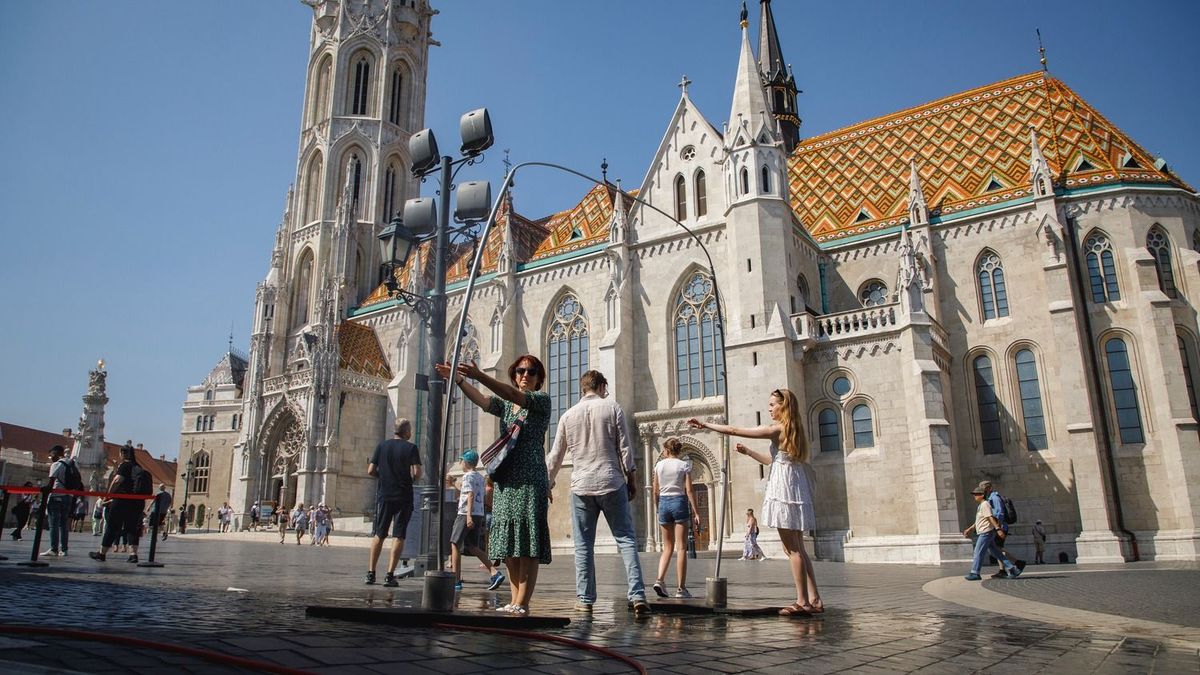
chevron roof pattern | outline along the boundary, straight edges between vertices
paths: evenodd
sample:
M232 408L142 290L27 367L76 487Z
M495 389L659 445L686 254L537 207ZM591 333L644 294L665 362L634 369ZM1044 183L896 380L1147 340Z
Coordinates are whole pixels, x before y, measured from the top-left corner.
M381 347L373 329L367 326L346 321L338 325L336 331L339 344L340 357L339 364L340 368L375 377L390 379L392 375Z
M910 162L915 160L932 215L946 214L1016 199L1031 194L1029 127L1034 129L1059 187L1071 188L1120 182L1168 184L1191 190L1182 180L1165 170L1155 168L1155 159L1061 82L1042 72L1023 75L802 141L789 158L788 173L791 207L817 241L823 243L888 228L906 221Z

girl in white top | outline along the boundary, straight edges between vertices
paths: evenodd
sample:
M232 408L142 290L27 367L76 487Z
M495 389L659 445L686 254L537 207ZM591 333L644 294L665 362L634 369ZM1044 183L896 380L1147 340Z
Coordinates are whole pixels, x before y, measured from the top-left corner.
M690 464L680 459L682 444L677 438L670 438L662 445L666 456L655 465L653 477L653 494L662 536L663 547L656 579L652 588L659 597L667 597L664 580L677 544L680 550L677 563L678 584L674 598L688 598L692 597L686 586L687 557L683 550L686 540L686 528L693 524L699 527L700 517L695 507L696 500L690 475Z
M773 424L752 428L743 428L704 422L694 418L687 421L694 428L704 428L723 434L770 441L769 453L753 450L740 443L736 445L736 451L771 467L762 509L766 524L777 528L794 577L797 598L794 604L779 611L782 616L790 616L822 613L824 608L817 588L811 562L804 547L803 532L816 527L812 495L813 481L809 464L809 449L805 438L795 395L787 389L776 389L770 395L767 407Z

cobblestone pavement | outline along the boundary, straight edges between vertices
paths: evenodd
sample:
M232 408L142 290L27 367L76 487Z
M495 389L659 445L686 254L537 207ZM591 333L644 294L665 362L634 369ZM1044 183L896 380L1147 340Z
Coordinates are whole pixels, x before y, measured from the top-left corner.
M598 557L601 601L591 617L573 611L574 577L570 556L559 556L540 576L533 613L569 616L570 626L523 635L500 635L460 630L403 628L307 618L303 609L310 604L387 607L419 604L421 582L405 580L398 589L364 586L365 550L172 537L160 552L163 569L137 568L114 554L104 565L87 559L84 548L94 540L80 536L69 559L51 559L49 568L29 569L12 564L28 554L29 547L0 542L0 553L11 557L0 565L0 625L0 669L2 673L95 672L236 672L239 668L149 646L119 647L102 636L13 633L12 625L81 629L199 649L312 672L411 673L535 672L540 673L632 672L632 667L603 653L536 639L542 636L574 639L631 657L651 672L876 673L1031 673L1199 673L1198 645L1138 638L1005 617L937 599L921 590L926 582L962 574L964 566L878 566L816 563L817 574L828 611L818 619L667 614L637 620L626 610L620 562L616 556ZM1061 574L999 588L1002 593L1034 593L1041 603L1105 590L1116 609L1151 604L1178 591L1176 573L1197 574L1198 566L1121 573L1080 571L1065 566L1039 568ZM731 602L786 603L793 589L786 564L779 559L762 562L723 561ZM507 599L484 589L485 574L471 563L461 608L487 608ZM701 592L713 560L692 561L689 587ZM643 568L653 570L656 556L644 555ZM1180 609L1187 600L1181 595L1168 602Z

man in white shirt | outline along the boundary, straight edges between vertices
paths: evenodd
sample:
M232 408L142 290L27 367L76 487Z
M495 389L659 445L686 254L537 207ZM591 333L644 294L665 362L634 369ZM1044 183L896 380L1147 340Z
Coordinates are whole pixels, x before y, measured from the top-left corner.
M628 582L628 598L631 608L638 614L649 612L638 554L636 535L629 503L636 493L633 478L635 466L623 411L617 403L607 399L607 381L600 372L591 369L580 377L581 400L560 417L555 438L546 461L552 490L556 476L568 454L573 464L571 486L578 609L589 612L596 599L594 547L598 517L603 513L624 561Z

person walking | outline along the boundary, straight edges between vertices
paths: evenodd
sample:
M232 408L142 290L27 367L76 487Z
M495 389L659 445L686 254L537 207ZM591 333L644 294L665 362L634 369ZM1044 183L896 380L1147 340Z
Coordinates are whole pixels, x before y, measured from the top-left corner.
M489 557L494 560L504 559L507 567L511 594L510 602L497 610L519 615L527 615L538 577L539 565L551 563L551 548L548 522L549 486L543 447L551 412L550 396L541 390L545 380L545 367L537 357L527 354L517 358L508 368L509 383L502 382L483 372L474 363L460 364L457 373L450 374L450 364L436 365L437 373L444 378L452 376L467 398L486 412L500 418L505 430L517 424L520 432L502 464L494 470L493 527L489 542ZM485 395L470 382L477 381L496 395Z
M139 538L143 515L144 503L142 499L111 499L100 551L89 552L89 557L101 562L106 561L106 555L120 534L124 535L126 544L133 551L127 561L131 563L137 563ZM128 442L119 450L123 462L117 467L107 493L137 495L150 494L151 476L137 463L134 447Z
M711 430L721 434L770 441L769 453L753 450L738 442L735 451L771 467L761 510L767 525L777 529L792 572L796 593L796 602L778 612L782 617L824 613L824 606L819 594L811 561L805 548L804 531L817 528L812 495L814 483L809 462L810 454L800 416L798 403L794 393L787 389L774 389L767 400L767 408L772 424L752 428L744 428L701 421L695 418L688 420L689 426Z
M301 545L302 539L307 532L309 525L309 512L305 508L303 503L298 503L292 514L292 525L295 531L297 545Z
M636 497L635 465L624 414L620 406L608 397L608 382L600 371L589 370L580 377L581 400L560 416L554 441L546 461L551 491L555 484L555 479L568 455L572 463L570 492L573 518L577 604L579 611L590 612L597 598L594 550L597 520L603 514L623 559L628 587L627 601L637 615L650 612L638 554L636 532L629 504Z
M986 498L985 488L981 484L971 491L977 505L975 523L964 530L963 535L969 539L973 531L976 536L971 570L964 578L969 581L981 581L980 571L986 555L994 556L1006 572L1006 578L1017 578L1022 572L1007 557L997 544L996 536L1000 529L1000 521L994 514L990 503Z
M65 494L56 494L50 493L46 508L50 540L49 548L40 556L66 556L70 529L70 520L73 510L73 496ZM65 457L65 448L61 445L55 445L50 450L51 464L48 477L51 489L67 489L68 461Z
M104 521L106 511L103 500L98 498L92 510L92 536L99 536L103 533Z
M376 567L389 531L394 539L383 585L389 587L399 586L394 574L404 547L408 525L413 513L413 482L423 476L420 454L417 446L410 442L413 424L404 418L395 421L394 438L380 442L375 449L367 466L367 474L377 479L376 500L368 569L364 579L364 584L374 584L376 580Z
M746 532L744 542L743 555L739 560L762 560L766 557L757 543L757 538L759 534L759 530L758 521L754 514L753 509L747 509Z
M15 520L15 527L10 536L13 541L22 541L21 533L28 523L36 498L36 494L21 494L18 498L13 508L13 513ZM34 487L32 481L26 481L23 487L29 488Z
M1035 564L1044 564L1044 556L1047 538L1047 534L1043 523L1040 519L1035 521L1032 531L1032 535L1035 546Z
M679 553L676 565L677 587L674 598L692 598L686 586L687 556L685 551L687 531L694 524L699 528L700 520L690 473L691 464L681 459L682 443L676 438L669 438L663 443L664 458L656 463L652 479L652 490L663 544L655 582L652 587L659 597L668 597L665 587L665 578L670 566L672 557L678 547Z
M462 590L462 554L465 552L478 558L486 570L489 577L489 590L496 590L505 580L505 575L493 567L483 547L483 531L485 527L484 498L485 487L483 476L476 471L479 459L478 454L473 450L467 450L462 456L460 461L463 472L459 494L457 515L453 525L450 539L451 545L451 566L456 576L455 590Z
M186 534L187 523L188 519L186 505L181 505L178 516L178 527L177 534Z
M1005 556L1011 560L1019 570L1023 570L1026 565L1026 561L1015 558L1006 550L1006 542L1009 530L1009 515L1004 497L995 489L991 481L983 480L977 486L984 491L985 499L989 502L992 512L998 523L998 528L995 534L995 543L997 548L1003 552ZM992 574L992 578L1007 578L1007 572L1003 565L996 573Z
M255 500L250 510L250 529L253 531L258 531L259 524L261 519L261 508L259 500Z
M161 541L166 541L168 534L168 520L172 510L173 498L170 492L168 492L165 484L160 484L151 504L149 516L152 528L156 523L161 530L160 537Z
M279 536L279 543L281 544L285 543L286 534L288 527L290 511L280 503L278 511L276 511L277 525Z
M83 533L83 522L87 516L89 503L87 497L75 497L74 504L71 516L71 532Z

